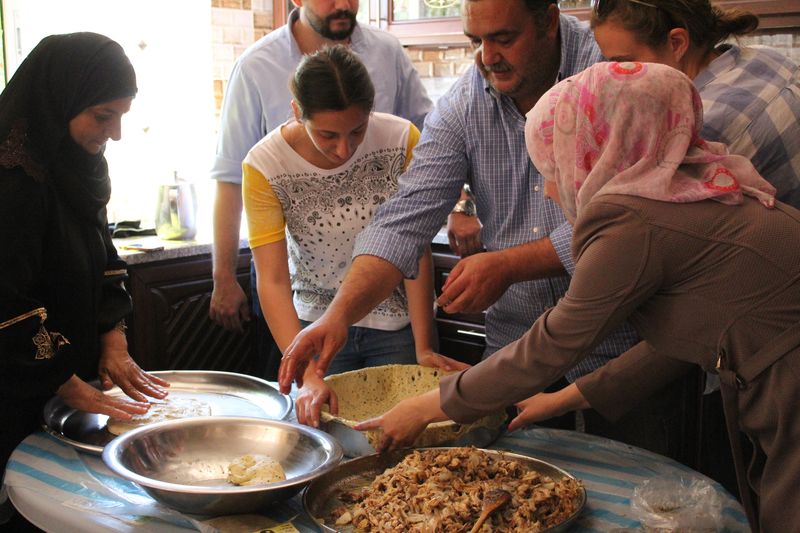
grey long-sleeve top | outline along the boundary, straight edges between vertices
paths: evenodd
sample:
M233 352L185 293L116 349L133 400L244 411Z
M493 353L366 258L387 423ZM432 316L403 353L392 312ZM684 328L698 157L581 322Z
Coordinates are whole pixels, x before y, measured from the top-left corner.
M619 417L630 407L695 363L708 370L714 369L720 347L741 361L800 319L800 212L782 203L770 211L748 197L741 206L728 206L712 201L683 204L661 202L631 196L609 195L595 198L581 214L575 225L573 251L578 263L568 291L555 307L543 314L523 337L474 367L443 379L440 385L442 408L452 420L467 422L538 393L572 367L615 327L627 318L644 340L626 353L575 383L593 407L609 418Z

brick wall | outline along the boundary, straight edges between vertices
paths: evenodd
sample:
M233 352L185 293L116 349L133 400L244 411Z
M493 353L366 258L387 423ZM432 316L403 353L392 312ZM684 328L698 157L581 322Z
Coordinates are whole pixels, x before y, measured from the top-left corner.
M473 55L470 47L434 48L410 47L405 50L422 78L434 77L438 78L447 77L459 77L473 62Z
M468 66L473 63L473 53L469 46L440 49L442 48L410 47L406 50L428 91L434 99L444 93L457 77L461 75ZM773 47L782 52L796 63L800 65L800 29L792 31L770 31L760 32L739 39L742 45L764 45Z
M444 49L418 47L410 47L406 49L408 54L421 77L448 77L459 76L473 61L473 55L469 46ZM793 31L782 31L760 32L746 37L740 38L740 42L745 45L759 44L773 47L782 52L796 63L800 65L800 29Z
M273 29L273 2L282 0L212 0L212 13L214 60L213 81L218 114L221 107L222 97L235 60L248 46ZM462 74L473 62L473 54L469 45L445 48L409 47L406 51L429 91L435 96L442 94L453 80ZM800 28L793 30L765 31L741 38L740 42L745 45L759 44L773 47L783 52L796 63L800 64Z
M800 65L800 28L793 31L767 31L740 38L740 42L745 45L764 45L773 47L784 53L788 57L795 63Z
M245 50L251 44L273 30L273 0L211 0L212 20L213 62L213 82L217 116L221 108L222 100L229 76L235 61Z

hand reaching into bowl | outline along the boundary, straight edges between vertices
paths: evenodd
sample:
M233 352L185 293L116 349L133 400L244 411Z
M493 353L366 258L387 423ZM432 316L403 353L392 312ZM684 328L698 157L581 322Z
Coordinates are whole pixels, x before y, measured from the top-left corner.
M427 350L425 351L418 351L416 355L417 362L419 365L433 368L439 368L446 371L456 371L470 368L471 365L439 354L432 350Z
M348 332L348 322L344 320L337 320L335 314L326 312L323 316L310 325L299 332L286 349L280 365L278 378L281 392L287 395L291 390L292 381L296 381L299 387L303 387L305 376L312 358L319 353L319 357L314 366L313 370L320 379L324 377L326 371L332 359L342 348L346 344Z
M303 424L308 425L315 428L319 428L320 420L320 413L324 405L329 405L330 413L334 415L338 415L338 399L336 394L330 386L322 379L317 376L312 363L305 375L303 385L299 390L296 398L295 407L298 421Z
M440 394L438 388L421 395L403 400L382 415L362 422L353 427L359 431L380 429L384 432L378 449L379 452L391 451L400 448L412 446L419 435L430 423L448 420L447 415L440 409Z

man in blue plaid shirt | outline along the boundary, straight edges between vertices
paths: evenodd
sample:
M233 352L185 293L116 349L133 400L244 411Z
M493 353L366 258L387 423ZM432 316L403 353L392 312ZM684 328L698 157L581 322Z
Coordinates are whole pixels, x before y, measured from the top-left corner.
M380 208L356 242L353 264L332 304L319 320L299 334L286 352L280 374L282 390L286 389L316 353L318 372L323 372L346 336L346 329L386 297L403 278L415 277L418 257L440 229L466 182L471 186L483 226L480 236L487 251L462 259L451 272L438 302L448 312L474 312L486 309L487 356L503 346L518 339L547 307L553 306L566 290L574 264L571 252L572 229L557 205L544 196L543 179L528 157L524 139L525 115L552 84L579 72L602 59L589 27L573 17L561 15L554 0L465 0L463 13L464 29L475 50L475 62L441 99L427 118L409 170L400 178L399 191ZM612 335L566 376L570 381L597 368L630 348L638 338L628 325Z

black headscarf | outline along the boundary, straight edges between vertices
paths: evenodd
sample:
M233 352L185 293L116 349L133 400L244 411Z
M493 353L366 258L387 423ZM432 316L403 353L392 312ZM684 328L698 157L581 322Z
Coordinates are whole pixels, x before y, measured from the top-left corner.
M51 180L61 196L79 216L95 224L105 224L105 209L111 190L106 161L102 151L95 155L89 154L74 142L69 133L69 121L89 107L122 98L135 96L137 89L134 69L120 45L107 37L92 32L47 36L31 52L19 67L0 96L0 164L8 168L19 166L36 180Z

